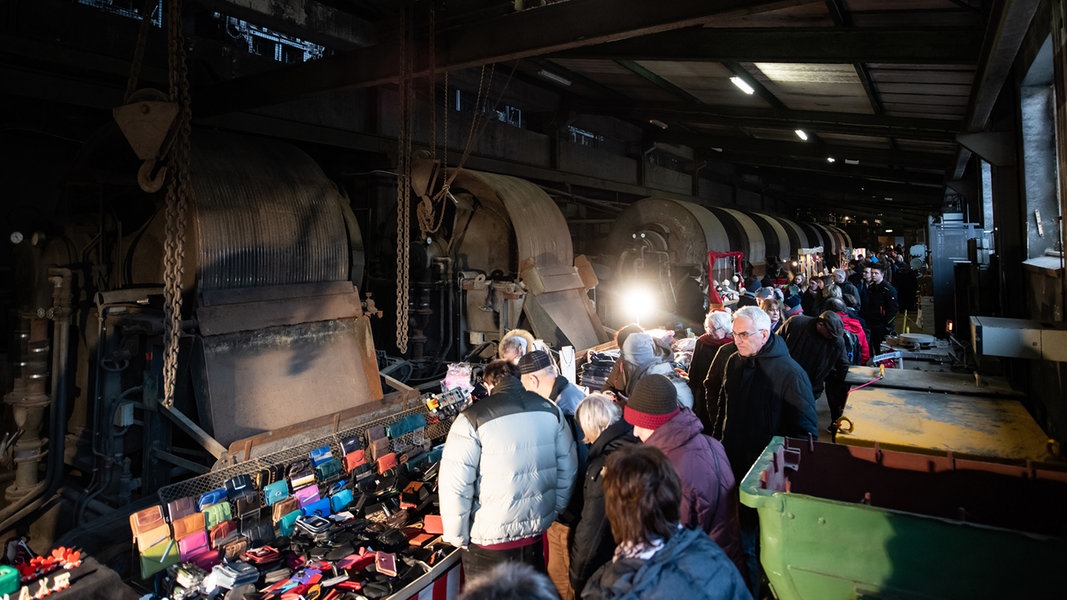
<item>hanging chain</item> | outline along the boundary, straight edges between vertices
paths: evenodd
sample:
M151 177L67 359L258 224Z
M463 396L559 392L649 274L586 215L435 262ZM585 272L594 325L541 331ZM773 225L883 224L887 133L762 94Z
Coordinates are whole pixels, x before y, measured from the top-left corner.
M181 17L181 0L171 0L167 15L168 29L169 79L171 100L179 105L175 134L176 138L168 157L168 181L165 212L165 238L163 267L164 291L164 320L163 405L167 408L173 407L181 331L182 285L187 208L192 191L188 171L191 110Z
M131 62L131 67L124 96L124 101L128 102L133 94L136 90L142 65L144 51L155 5L159 0L146 0L144 9L142 13L142 18L138 32L138 36L133 56Z
M411 136L410 114L411 106L411 68L408 53L408 5L401 14L401 27L399 92L400 96L399 109L397 188L397 250L396 341L398 350L403 354L407 352L408 344L409 289L410 213L410 170Z

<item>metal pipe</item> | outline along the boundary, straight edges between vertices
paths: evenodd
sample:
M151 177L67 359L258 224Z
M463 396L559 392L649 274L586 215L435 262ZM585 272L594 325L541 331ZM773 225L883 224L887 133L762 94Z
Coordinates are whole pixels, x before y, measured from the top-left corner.
M0 514L0 532L5 531L30 514L56 493L62 478L66 429L66 413L69 390L69 333L71 302L71 271L64 268L53 268L48 271L49 281L53 286L53 338L54 342L52 383L53 399L50 415L49 440L50 444L45 482L34 487L32 492L5 508Z

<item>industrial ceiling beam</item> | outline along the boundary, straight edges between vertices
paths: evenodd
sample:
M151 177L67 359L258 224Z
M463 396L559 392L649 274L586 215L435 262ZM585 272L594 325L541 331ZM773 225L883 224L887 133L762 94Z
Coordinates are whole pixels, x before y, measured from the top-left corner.
M1041 0L1004 0L993 5L1001 11L990 15L980 60L971 92L964 133L974 133L986 128L996 101L1008 78L1017 55ZM950 179L961 179L972 154L970 150L961 146L957 154L956 163Z
M935 190L941 195L945 186L943 174L933 174L895 169L883 169L852 165L830 164L825 161L789 159L763 155L753 155L736 153L727 158L720 156L707 156L719 160L726 160L735 164L757 166L764 169L803 172L843 178L849 178L874 184L891 183L901 184L918 193Z
M860 62L919 64L975 64L978 59L982 38L981 32L970 28L884 28L826 27L817 28L692 28L569 50L559 57L642 60L823 63L838 64Z
M649 2L645 0L572 0L529 9L477 23L463 24L437 34L435 71L445 71L505 62L707 23L718 17L754 13L803 4L805 0L723 0L713 3L702 0L673 0L669 2ZM216 114L279 103L326 91L352 87L368 87L396 82L399 76L400 38L394 37L369 47L278 70L239 78L196 91L197 113ZM428 58L424 52L416 57L412 75L423 78L429 71Z
M703 150L722 149L721 158L728 160L736 153L812 160L827 163L827 157L833 157L835 161L842 163L846 160L858 160L862 165L879 164L893 166L943 170L952 158L950 153L934 153L885 150L855 146L844 146L806 142L793 142L734 137L715 136L664 131L654 135L656 141L674 144L680 144Z
M743 125L754 127L777 127L790 130L801 127L820 132L954 142L963 122L946 119L905 118L851 113L779 110L699 104L671 103L624 103L596 102L579 107L586 112L643 120L654 118L669 123L674 119L690 123L736 127Z

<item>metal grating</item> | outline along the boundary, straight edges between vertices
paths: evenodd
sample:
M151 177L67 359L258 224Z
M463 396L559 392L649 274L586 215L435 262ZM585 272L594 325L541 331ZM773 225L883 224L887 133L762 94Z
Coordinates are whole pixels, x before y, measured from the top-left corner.
M411 415L422 414L427 416L427 427L408 433L390 440L390 449L398 454L417 446L421 446L424 439L444 440L454 417L445 417L431 423L431 416L423 403L414 408L401 411L388 416L372 420L321 438L204 474L184 481L160 488L158 492L159 499L163 504L183 497L194 496L222 487L228 479L244 474L253 474L271 465L288 464L307 457L310 451L324 445L329 445L335 457L344 457L339 440L355 436L366 447L366 431L371 427L391 424Z

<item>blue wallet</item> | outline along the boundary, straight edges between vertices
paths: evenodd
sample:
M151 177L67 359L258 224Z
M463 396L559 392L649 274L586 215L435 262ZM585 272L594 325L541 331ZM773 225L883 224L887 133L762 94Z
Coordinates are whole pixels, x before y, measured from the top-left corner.
M333 512L340 512L346 509L352 502L354 498L353 493L351 489L344 489L330 496L330 501Z
M307 505L301 509L304 516L313 516L326 517L332 514L330 498L322 498L322 499Z
M209 506L227 500L228 496L226 488L218 488L205 493L199 496L197 503L198 510L202 511Z

